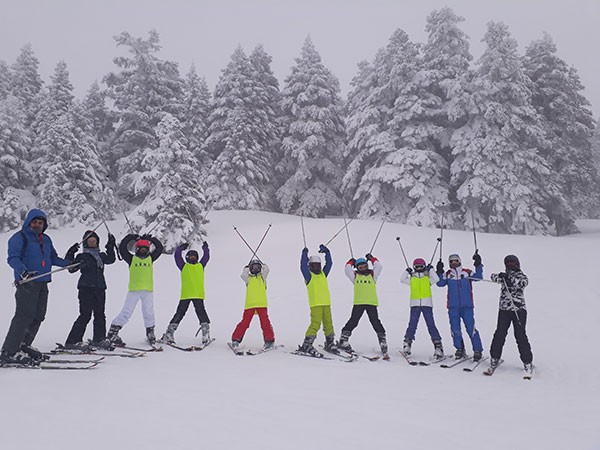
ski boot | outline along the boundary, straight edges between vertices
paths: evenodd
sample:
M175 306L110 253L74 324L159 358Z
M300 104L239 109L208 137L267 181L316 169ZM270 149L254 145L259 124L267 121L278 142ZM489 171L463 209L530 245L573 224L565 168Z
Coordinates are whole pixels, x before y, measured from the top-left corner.
M316 350L313 344L315 340L316 336L306 336L302 345L298 347L300 351L311 356L318 357L323 355L321 353Z
M351 332L346 331L342 331L340 339L337 345L338 348L348 353L354 353L354 351L348 341L351 335Z
M239 347L240 343L240 341L236 340L232 340L231 345L232 348L237 351Z
M200 324L201 329L202 333L202 345L207 345L210 341L210 324L207 322L205 322Z
M36 361L27 354L22 351L14 352L10 352L4 349L0 354L0 366L7 365L35 366L39 365L41 361Z
M403 342L403 346L402 351L405 355L410 356L411 354L411 352L412 340L408 338L405 338Z
M475 362L479 362L482 358L482 351L474 351L473 356L473 361Z
M110 343L112 346L119 347L124 347L126 344L118 335L119 330L123 327L116 325L111 325L109 330L107 334L107 339Z
M441 340L435 340L434 342L433 340L434 348L434 354L433 356L434 360L438 360L443 358L444 356L444 352Z
M462 348L458 348L455 353L455 359L457 360L462 359L465 357L466 353L464 347L460 347Z
M72 350L77 350L83 353L88 352L92 350L91 346L87 343L79 342L75 343L65 343L64 347L67 349Z
M381 351L381 352L384 356L387 355L388 351L388 347L385 333L378 333L377 335Z
M532 378L531 377L533 373L533 364L531 363L524 363L524 369L526 373L526 377Z
M500 363L500 358L493 358L493 356L490 360L490 368L494 369L497 368Z
M109 339L103 339L98 341L88 340L88 344L92 349L96 348L97 349L109 350L110 351L114 350L114 346L111 343Z
M329 352L334 353L339 353L339 351L335 343L335 337L333 333L331 334L326 336L325 341L324 349Z
M155 327L153 326L151 327L147 327L146 330L146 335L148 343L152 346L154 346L156 343L156 339L154 331Z
M29 356L29 357L35 361L40 362L45 361L50 359L50 355L45 355L36 348L24 343L22 345L21 343L20 351L24 353Z
M169 323L167 329L163 335L160 340L160 342L167 344L175 344L174 335L174 333L178 327L178 323Z
M274 341L265 341L264 343L263 350L269 350L273 348L274 346Z

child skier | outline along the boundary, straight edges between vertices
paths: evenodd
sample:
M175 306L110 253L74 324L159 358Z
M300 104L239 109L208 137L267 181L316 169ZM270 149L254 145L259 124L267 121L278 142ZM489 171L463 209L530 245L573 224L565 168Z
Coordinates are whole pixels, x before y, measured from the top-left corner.
M347 352L353 352L349 339L353 331L357 326L362 315L366 311L372 326L377 334L382 354L387 357L387 351L386 332L378 316L378 299L376 289L376 282L383 268L379 260L370 254L366 254L366 258L350 259L346 264L345 269L345 273L354 286L354 304L352 310L351 317L342 329L341 335L338 347ZM368 261L372 262L373 270L369 269Z
M475 327L474 312L474 305L472 289L472 282L483 278L483 267L480 255L476 252L473 256L475 272L461 267L461 260L459 254L450 254L449 259L450 269L444 273L444 265L442 261L438 262L436 270L440 279L436 285L440 287L448 286L447 305L454 347L456 348L455 359L461 359L467 356L461 330L461 318L464 324L471 341L474 353L473 361L481 361L483 349L479 332Z
M245 333L249 326L254 315L258 315L263 333L264 341L264 349L267 350L274 346L274 332L270 321L268 315L267 309L266 280L269 273L269 267L258 259L254 259L248 265L244 267L241 276L247 287L246 292L245 306L242 320L238 324L233 333L231 346L236 350L243 339Z
M81 263L80 266L69 270L72 274L80 269L81 273L78 283L79 315L74 323L65 343L67 349L89 350L90 345L82 342L87 325L94 314L93 329L93 336L91 344L93 347L110 348L110 344L106 339L106 319L105 315L106 283L104 275L104 266L115 263L115 236L109 234L105 252L99 251L100 237L94 232L89 230L84 233L83 240L83 251L76 256L75 254L79 248L79 244L74 244L65 257L73 263Z
M210 258L208 243L204 242L202 246L203 252L203 257L198 262L198 252L195 250L190 250L186 253L185 262L182 256L182 252L188 248L189 244L185 243L177 247L174 256L176 264L181 272L181 294L177 309L166 330L161 339L162 343L175 344L174 333L187 311L192 301L201 326L202 334L202 344L205 345L210 342L209 327L210 321L205 309L204 302L205 295L204 282L204 270Z
M162 254L163 246L159 240L149 234L141 236L129 234L120 242L119 249L122 258L129 264L129 287L123 308L112 322L107 337L112 344L118 346L126 346L118 334L119 330L128 322L137 304L141 300L147 340L153 346L156 341L154 330L155 324L153 300L153 264ZM135 240L135 255L131 254L128 249L129 243ZM150 244L155 246L154 252L150 253Z
M438 282L439 280L431 265L426 265L425 259L418 258L413 261L413 268L408 268L401 275L401 282L410 286L410 317L408 326L404 337L403 352L407 355L411 355L411 345L414 340L420 316L422 313L425 320L431 338L434 346L434 359L440 359L444 356L441 337L434 321L431 285Z
M490 275L491 280L501 284L501 288L497 326L491 345L490 353L491 357L490 366L494 370L499 363L509 327L512 323L520 356L526 372L532 373L533 369L532 363L533 357L529 341L526 332L527 313L524 296L524 290L528 283L528 277L521 271L519 259L514 255L509 255L504 258L505 272Z
M304 248L301 255L300 268L305 280L308 293L308 297L310 309L311 322L306 332L303 344L299 347L299 351L306 353L313 356L322 356L313 346L317 333L320 328L322 322L325 336L325 350L331 352L336 352L334 329L332 320L330 294L328 286L327 277L332 267L332 261L331 254L328 248L321 244L319 251L325 254L325 266L321 270L321 258L317 255L308 256L308 248Z

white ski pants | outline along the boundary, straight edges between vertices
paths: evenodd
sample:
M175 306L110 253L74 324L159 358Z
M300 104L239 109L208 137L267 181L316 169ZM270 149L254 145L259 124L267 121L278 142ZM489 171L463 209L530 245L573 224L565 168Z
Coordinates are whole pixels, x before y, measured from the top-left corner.
M132 315L139 300L142 302L142 311L145 328L151 327L155 325L153 298L153 291L141 290L129 291L126 297L124 305L122 309L112 322L111 325L124 326L129 320Z

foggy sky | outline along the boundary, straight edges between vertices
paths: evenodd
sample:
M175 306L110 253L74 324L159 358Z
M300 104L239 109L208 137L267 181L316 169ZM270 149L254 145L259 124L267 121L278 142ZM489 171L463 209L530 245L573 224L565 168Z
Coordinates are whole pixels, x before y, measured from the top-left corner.
M517 41L522 53L531 40L539 39L544 31L550 33L558 48L558 55L577 68L596 117L600 115L599 49L600 45L600 0L504 0L500 1L482 0L320 0L246 0L190 1L176 0L35 0L0 0L0 58L12 64L24 44L30 42L40 62L40 72L46 83L59 59L67 63L77 95L83 95L91 83L116 68L111 60L125 51L117 49L113 37L123 31L146 38L148 30L155 28L160 34L162 46L160 57L178 62L183 75L195 61L198 73L206 78L211 90L238 43L249 53L260 42L273 58L272 68L282 85L300 51L304 39L310 35L326 66L339 78L344 97L348 91L359 60L372 60L377 49L385 45L394 30L401 27L415 41L426 42L425 19L432 10L448 5L467 20L460 26L470 36L471 51L476 60L484 49L481 42L488 20L504 21Z

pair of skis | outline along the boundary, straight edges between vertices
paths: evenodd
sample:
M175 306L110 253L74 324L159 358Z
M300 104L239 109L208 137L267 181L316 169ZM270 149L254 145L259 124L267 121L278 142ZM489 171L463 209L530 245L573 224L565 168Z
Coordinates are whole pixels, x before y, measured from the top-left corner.
M495 367L491 366L482 373L487 376L492 376L495 372L495 370L504 362L501 358ZM523 379L527 380L531 380L533 377L533 370L534 368L532 364L529 369L525 368L525 375L523 375Z
M253 356L261 354L275 350L284 346L282 345L274 345L267 348L263 348L255 350L245 350L239 347L234 347L230 342L226 343L236 356Z
M474 360L472 356L467 356L457 359L451 360L450 362L440 365L440 367L445 368L451 368L462 364L466 362L470 362L467 366L463 367L463 371L469 372L473 372L480 364L488 359L488 357L483 357L476 361ZM448 357L449 360L452 357Z
M48 352L43 354L53 357L51 356L56 355L88 355L110 357L116 357L135 358L144 356L147 353L143 351L119 350L118 349L112 350L107 350L103 351L99 350L86 350L69 349L65 348L62 344L57 343L57 348Z
M165 345L178 350L188 352L201 351L203 350L213 342L214 342L215 338L211 338L207 343L197 346L191 346L185 347L179 346L173 343L165 343Z

